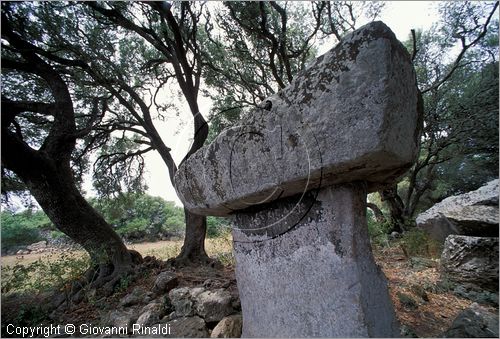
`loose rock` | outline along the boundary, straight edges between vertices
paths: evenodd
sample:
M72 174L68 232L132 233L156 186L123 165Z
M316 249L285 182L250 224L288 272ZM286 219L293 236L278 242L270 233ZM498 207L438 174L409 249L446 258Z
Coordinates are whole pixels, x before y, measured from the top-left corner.
M120 305L126 307L134 305L141 303L144 299L146 294L146 291L141 287L135 287L132 292L128 294L120 300Z
M186 287L182 287L180 288L176 288L171 290L168 295L170 300L171 304L175 310L176 317L188 317L194 315L194 307L193 302L191 299L190 289Z
M443 337L454 338L469 338L488 337L499 338L499 319L498 314L491 313L485 308L480 306L474 302L471 306L459 314L452 324L450 328L444 333Z
M242 325L242 315L232 315L222 319L216 326L213 330L211 334L211 338L237 338L241 337Z
M185 317L173 320L170 324L171 326L171 336L176 337L203 338L208 337L208 330L204 320L197 316L192 317Z
M136 322L138 324L144 326L148 326L159 322L161 318L165 315L165 310L162 304L154 302L147 305L141 310L140 315Z
M443 252L441 258L441 272L444 278L454 282L465 284L471 284L490 291L498 292L499 266L499 238L477 237L451 235L446 238Z
M232 298L229 292L222 289L212 291L206 291L199 294L196 298L196 310L197 314L204 318L206 322L214 322L219 321L225 317L233 312L232 303Z
M128 309L130 310L116 310L112 311L109 315L109 321L111 326L116 327L124 328L125 327L129 329L131 328L132 324L136 321L138 317L134 310Z
M168 292L174 288L178 286L178 280L176 274L172 272L166 271L160 273L157 277L153 287L153 292L157 294L165 293Z

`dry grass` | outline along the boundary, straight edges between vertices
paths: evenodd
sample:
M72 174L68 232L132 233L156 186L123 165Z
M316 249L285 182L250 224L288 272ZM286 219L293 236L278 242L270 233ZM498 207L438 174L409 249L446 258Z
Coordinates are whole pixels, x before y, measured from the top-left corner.
M183 242L181 239L174 241L168 241L148 242L128 245L128 249L133 249L145 256L149 255L164 260L177 256L180 252ZM28 265L39 260L51 262L59 260L64 256L71 256L76 258L87 255L84 251L75 251L63 253L59 251L39 253L21 255L1 256L1 267L13 266L17 264ZM207 253L210 257L227 259L232 256L232 239L230 233L222 237L206 239L205 244ZM226 262L222 261L226 264L230 262Z
M53 283L56 284L61 283L61 279L69 275L77 275L82 273L88 266L88 256L86 252L82 251L61 251L53 250L52 252L36 253L24 255L4 256L1 259L2 275L2 292L11 292L22 291L28 289L40 290L48 286ZM183 242L181 239L174 241L163 241L133 244L126 246L130 249L134 249L144 256L153 256L161 260L165 260L175 257L180 253ZM206 239L205 245L207 253L210 257L217 259L226 266L231 266L235 263L232 254L232 241L230 233L222 237Z

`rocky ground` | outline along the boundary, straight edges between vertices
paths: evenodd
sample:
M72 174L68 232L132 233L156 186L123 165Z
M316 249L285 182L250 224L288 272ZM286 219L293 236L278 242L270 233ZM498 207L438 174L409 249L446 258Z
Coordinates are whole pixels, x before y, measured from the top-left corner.
M486 292L474 301L463 296L459 296L455 287L440 278L439 267L439 260L413 257L408 259L401 248L395 246L387 248L375 250L374 254L377 262L382 268L389 282L390 294L396 309L397 315L402 325L402 334L407 336L428 337L441 337L451 326L455 318L475 301L479 301L481 306L498 315L498 295L494 296Z
M114 295L108 298L99 298L92 291L88 291L86 299L78 304L67 303L64 299L64 294L60 293L59 299L47 294L37 295L2 295L2 336L7 337L5 326L9 323L26 326L32 324L74 324L78 329L80 324L92 324L97 327L121 326L130 328L126 336L130 336L133 323L148 326L168 324L171 336L204 337L239 336L241 329L241 311L233 268L221 266L213 267L175 269L150 257L143 266L137 280L132 282L123 281ZM374 250L376 259L388 278L391 296L399 319L402 325L402 336L413 337L441 337L451 327L455 318L472 304L473 300L457 295L457 291L439 279L438 260L419 258L407 258L398 246ZM498 296L490 296L476 299L478 308L498 314ZM104 336L94 333L93 335L77 333L72 336ZM484 331L487 326L480 325L472 331ZM52 307L63 300L56 310ZM478 312L467 310L473 316ZM455 335L462 332L449 332ZM136 337L142 336L136 333Z

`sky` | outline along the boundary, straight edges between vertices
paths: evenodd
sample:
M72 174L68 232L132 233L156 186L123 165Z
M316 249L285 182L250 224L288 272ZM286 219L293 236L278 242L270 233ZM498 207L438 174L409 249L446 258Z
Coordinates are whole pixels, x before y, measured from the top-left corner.
M379 19L389 26L400 41L407 40L410 34L411 29L427 29L431 27L433 23L438 22L437 1L387 1ZM180 116L176 118L178 121L168 121L164 123L158 124L158 129L166 143L172 150L173 156L177 164L183 158L190 146L189 138L191 137L191 123L189 111L186 104L180 110ZM179 206L183 206L178 198L174 189L170 182L166 166L157 152L151 152L145 156L147 174L144 176L149 187L148 193L154 196L159 196L169 201L173 201ZM205 115L210 109L210 101L206 98L200 97L200 112ZM319 54L322 54L331 49L334 45L325 44L319 47ZM184 122L177 134L175 130L179 128L179 121Z

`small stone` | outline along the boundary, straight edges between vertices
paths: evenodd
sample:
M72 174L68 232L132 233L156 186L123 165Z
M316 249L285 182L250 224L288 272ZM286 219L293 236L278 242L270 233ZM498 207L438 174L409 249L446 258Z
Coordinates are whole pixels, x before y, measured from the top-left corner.
M204 320L197 316L192 317L185 317L173 320L170 324L171 326L171 336L177 338L181 337L200 338L205 338L209 336L207 327Z
M159 274L156 279L152 291L157 294L166 293L167 293L178 285L178 280L176 274L172 272L166 271L164 271Z
M206 322L212 322L219 321L225 317L233 312L232 303L232 299L230 293L222 289L212 291L206 291L198 295L196 299L196 310L198 314L204 318Z
M186 287L182 287L180 288L172 289L168 295L172 306L175 310L177 317L188 317L194 315L193 303L191 299L190 289Z
M125 327L130 329L132 325L137 318L137 314L135 314L133 310L129 310L123 311L119 310L115 310L110 313L109 318L110 325L114 327L119 327L123 328Z
M498 314L491 313L485 308L475 303L473 303L456 317L451 326L444 334L443 337L454 338L465 338L486 337L499 338L499 319Z
M411 288L412 292L416 294L415 295L419 296L423 301L428 302L429 300L428 294L427 293L423 287L419 285L413 285Z
M401 337L406 338L418 338L418 337L412 328L408 326L403 324L402 326L401 324L400 331Z
M408 295L400 292L398 292L397 295L398 298L403 307L409 310L414 310L418 308L418 305L414 299Z
M142 302L145 298L146 293L144 289L140 287L137 287L133 289L133 291L120 300L120 305L126 307L138 304Z
M210 337L213 338L237 338L241 337L242 325L242 315L232 315L224 318L219 322L213 330Z
M141 314L137 320L136 323L142 326L148 326L159 322L160 320L165 314L164 308L162 304L158 303L155 302L147 305L141 310Z

